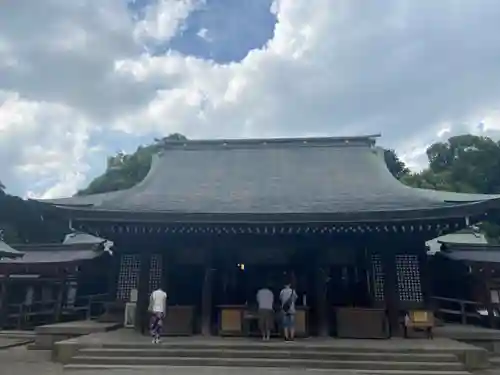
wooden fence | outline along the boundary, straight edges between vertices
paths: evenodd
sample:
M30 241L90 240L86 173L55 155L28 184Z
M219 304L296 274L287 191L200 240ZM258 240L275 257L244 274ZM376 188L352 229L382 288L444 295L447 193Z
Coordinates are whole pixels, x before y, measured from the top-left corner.
M104 314L105 305L108 301L108 294L98 294L96 295L80 296L76 298L73 304L58 306L57 301L36 301L30 304L9 304L7 307L7 319L8 325L21 329L27 328L42 324L56 323L61 321L80 320L89 320Z
M467 324L476 323L481 320L481 316L478 311L480 309L485 307L479 302L443 297L432 297L433 303L434 301L436 315L442 320L448 316L458 317L461 324Z

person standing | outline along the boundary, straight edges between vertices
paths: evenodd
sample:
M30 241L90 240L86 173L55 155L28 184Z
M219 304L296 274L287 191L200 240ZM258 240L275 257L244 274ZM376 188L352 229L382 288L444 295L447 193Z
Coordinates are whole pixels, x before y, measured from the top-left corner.
M280 299L283 317L283 322L284 335L285 341L293 341L295 337L295 303L297 299L297 295L294 289L293 290L289 282L281 291L279 297Z
M165 316L167 300L167 293L160 287L151 293L150 300L150 309L149 309L152 314L150 325L150 330L153 340L153 344L158 344L160 341L160 337L163 324L163 320Z
M273 308L274 300L274 295L272 291L267 287L263 287L257 292L256 299L258 304L258 308L259 326L262 336L263 340L266 341L270 339L271 330L274 320L274 312Z

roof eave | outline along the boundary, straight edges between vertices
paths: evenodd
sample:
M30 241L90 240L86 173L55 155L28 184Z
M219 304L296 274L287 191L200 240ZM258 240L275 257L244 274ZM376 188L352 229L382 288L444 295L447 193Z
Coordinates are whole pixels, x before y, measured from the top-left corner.
M326 213L195 213L155 211L106 210L89 207L89 208L61 206L52 206L51 210L56 210L64 216L75 220L96 221L129 222L165 223L218 224L226 223L239 224L262 224L345 223L367 223L400 222L430 220L457 219L468 217L483 217L488 210L500 208L500 197L489 200L457 204L434 208L381 211L338 212Z

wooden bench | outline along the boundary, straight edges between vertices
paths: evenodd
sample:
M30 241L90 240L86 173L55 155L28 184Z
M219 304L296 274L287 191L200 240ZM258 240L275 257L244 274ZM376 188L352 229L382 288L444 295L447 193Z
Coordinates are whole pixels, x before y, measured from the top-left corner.
M410 310L405 315L403 323L404 337L408 339L408 329L415 331L425 331L428 339L433 339L433 329L435 325L434 312L427 310Z

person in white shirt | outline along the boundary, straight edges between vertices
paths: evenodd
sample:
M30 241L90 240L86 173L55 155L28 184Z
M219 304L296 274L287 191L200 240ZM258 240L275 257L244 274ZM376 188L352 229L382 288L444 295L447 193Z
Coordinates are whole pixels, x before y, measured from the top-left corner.
M263 287L257 292L256 299L258 304L258 308L259 326L262 336L263 340L266 341L270 339L271 330L274 320L274 312L273 308L274 300L274 294L269 288Z
M297 299L297 295L295 291L291 288L291 284L289 283L282 289L279 296L283 315L283 324L285 341L293 341L295 337L295 303Z
M160 337L163 324L163 319L165 316L167 301L167 293L163 291L160 287L152 292L150 296L150 300L149 309L152 314L150 329L154 344L158 344L160 341Z

